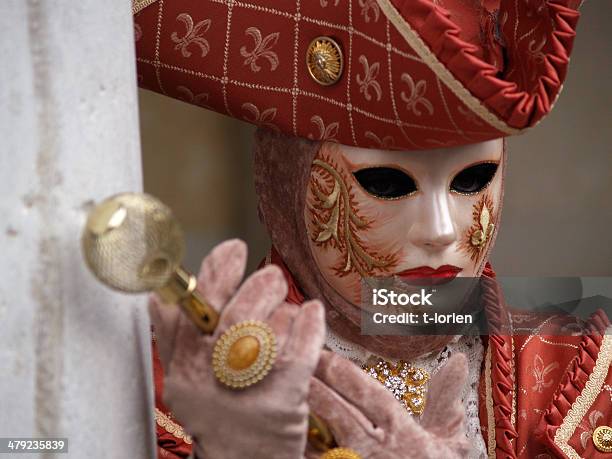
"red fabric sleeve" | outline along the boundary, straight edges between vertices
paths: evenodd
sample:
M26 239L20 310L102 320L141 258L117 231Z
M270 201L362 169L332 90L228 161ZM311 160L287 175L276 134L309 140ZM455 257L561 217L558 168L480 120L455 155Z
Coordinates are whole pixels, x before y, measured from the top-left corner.
M163 392L163 381L164 375L161 361L157 349L155 338L153 338L152 347L154 377L155 391L155 407L156 431L158 451L158 458L186 458L191 454L192 448L192 439L183 431L182 426L172 418L172 415L163 402L162 398Z

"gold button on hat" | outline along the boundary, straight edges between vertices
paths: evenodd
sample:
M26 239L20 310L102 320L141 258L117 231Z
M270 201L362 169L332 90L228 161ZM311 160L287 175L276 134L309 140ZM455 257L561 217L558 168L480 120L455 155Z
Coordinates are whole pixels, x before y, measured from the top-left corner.
M601 426L596 428L592 436L593 442L597 450L604 453L608 453L612 452L612 428L608 426Z
M328 37L321 36L314 39L308 47L306 55L306 61L308 70L311 77L318 83L324 86L328 86L338 82L341 77L343 70L343 55L339 44L334 40Z
M212 358L212 364L215 375L219 381L230 388L241 389L252 385L262 380L270 371L276 358L276 338L271 328L265 322L249 320L233 325L221 335L215 345Z

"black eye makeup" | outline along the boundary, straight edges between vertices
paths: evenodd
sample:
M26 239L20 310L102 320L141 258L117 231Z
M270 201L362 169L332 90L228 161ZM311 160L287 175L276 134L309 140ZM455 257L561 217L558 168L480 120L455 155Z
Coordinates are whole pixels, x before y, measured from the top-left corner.
M450 190L457 193L469 195L476 194L486 188L492 180L498 168L498 163L487 162L474 165L466 168L456 175L452 181L450 186Z
M399 199L417 192L417 185L413 178L404 172L398 169L387 167L372 167L359 170L353 173L355 178L366 192L375 197L382 199Z

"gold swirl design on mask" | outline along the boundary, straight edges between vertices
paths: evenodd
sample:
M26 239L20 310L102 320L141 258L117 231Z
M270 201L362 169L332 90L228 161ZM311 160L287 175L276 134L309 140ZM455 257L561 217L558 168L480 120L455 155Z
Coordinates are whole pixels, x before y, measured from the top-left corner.
M398 263L396 254L382 255L372 250L368 250L357 232L371 229L371 221L360 215L351 186L347 184L348 180L339 172L337 167L330 158L323 156L313 161L310 183L314 202L309 202L309 209L312 227L310 233L311 239L316 245L324 247L332 247L341 252L342 259L332 268L337 276L344 277L351 273L357 273L363 277L370 277L376 274L383 274Z
M461 244L461 248L469 254L472 261L477 261L492 236L495 229L494 218L494 210L492 198L488 195L483 195L481 199L473 206L473 215L474 223L466 233L465 237Z

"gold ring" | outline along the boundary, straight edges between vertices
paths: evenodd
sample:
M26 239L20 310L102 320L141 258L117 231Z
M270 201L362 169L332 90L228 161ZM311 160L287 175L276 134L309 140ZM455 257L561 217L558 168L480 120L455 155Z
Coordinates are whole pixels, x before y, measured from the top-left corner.
M216 377L223 384L234 389L242 389L250 386L262 380L270 371L276 358L276 338L270 326L262 321L247 320L233 325L220 336L215 345L212 358L213 369Z
M337 448L331 449L327 451L322 455L320 459L361 459L361 457L358 453L353 450L348 448L339 447Z

